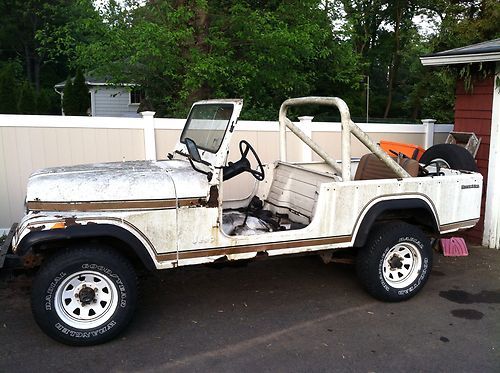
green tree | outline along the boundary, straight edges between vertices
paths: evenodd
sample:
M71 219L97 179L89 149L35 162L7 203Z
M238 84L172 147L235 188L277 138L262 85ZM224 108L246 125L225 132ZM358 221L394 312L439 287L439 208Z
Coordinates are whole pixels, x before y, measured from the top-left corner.
M25 81L20 87L20 91L18 105L18 113L23 114L36 114L37 110L36 105L36 97L34 89L29 82Z
M66 81L63 92L63 110L65 115L78 116L83 116L88 115L88 110L90 106L90 100L88 87L86 86L84 74L79 70L78 70L74 79L72 79L69 75Z
M54 112L59 101L48 92L71 70L82 69L107 78L112 83L137 83L145 90L147 100L161 116L184 116L191 101L211 97L243 97L246 104L244 116L256 119L275 119L279 104L288 97L308 95L339 96L346 99L354 116L365 116L366 76L370 76L370 115L380 117L404 117L416 119L423 115L450 118L452 113L453 75L446 70L434 71L421 67L418 57L424 54L500 37L500 2L493 0L399 0L395 1L379 0L188 0L108 1L96 11L91 0L27 0L4 0L0 5L3 17L0 29L0 67L8 61L19 60L25 73L15 75L14 82L0 72L0 82L8 93L2 110L18 110L7 102L13 98L19 102L18 90L26 79L35 88L39 112ZM436 19L436 33L430 36L419 33L414 20L417 15L428 15ZM70 104L67 113L84 112Z
M74 96L73 100L75 105L74 112L72 115L78 115L82 116L84 115L88 115L88 111L90 106L90 100L89 91L87 86L85 82L85 78L81 70L77 70L77 72L73 82L71 92Z
M60 105L53 91L54 84L58 83L66 77L74 59L77 45L96 40L100 35L99 26L103 24L98 11L94 8L92 0L55 0L51 1L43 0L2 0L0 4L0 11L2 18L0 25L0 64L14 60L18 61L21 68L21 73L15 75L15 86L21 87L26 79L36 91L35 97L44 96L41 101L49 105L42 111L53 113L60 112ZM16 102L20 99L16 96Z
M53 89L42 88L39 93L36 100L37 114L60 114L60 107L61 103L59 95L55 93Z
M104 10L107 31L102 39L94 43L78 46L78 62L82 68L92 69L104 76L111 76L115 82L138 83L144 88L148 99L160 115L184 115L189 104L198 99L212 97L243 97L246 103L245 113L255 119L274 119L281 102L288 97L315 94L333 95L339 85L350 87L359 83L359 66L357 57L343 37L333 35L331 22L320 0L290 1L236 1L218 0L206 1L159 0L146 2L144 6L121 8L113 2Z
M51 1L37 0L5 0L0 3L0 10L2 14L2 25L0 29L0 42L3 46L2 52L6 57L19 56L22 60L26 79L33 85L38 92L43 83L42 75L44 69L58 62L56 58L63 57L65 64L72 56L76 43L89 41L92 37L94 28L85 28L90 19L96 19L98 15L91 0L55 0Z
M77 104L76 100L74 87L73 82L71 76L68 76L64 88L63 93L63 97L62 101L63 111L65 115L76 115L77 111Z
M446 0L432 1L423 1L422 7L431 15L436 16L439 22L436 34L430 36L423 45L419 55L432 53L493 39L500 38L500 3L495 0L473 0L465 2ZM448 68L430 69L421 67L416 75L420 78L409 89L410 98L418 106L422 117L432 117L445 122L452 122L454 117L455 81L464 65L455 65Z
M20 65L14 62L9 62L0 67L0 113L11 114L17 113L18 109L19 89L18 85L19 83L16 77L19 73Z

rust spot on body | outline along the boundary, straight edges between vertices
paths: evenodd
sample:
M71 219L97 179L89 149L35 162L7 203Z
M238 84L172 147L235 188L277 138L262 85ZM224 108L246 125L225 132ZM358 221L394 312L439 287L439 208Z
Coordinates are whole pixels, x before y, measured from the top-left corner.
M39 225L41 226L31 227L28 229L32 232L35 232L44 230L46 226L44 225Z
M210 191L209 198L207 202L207 207L218 207L218 198L219 196L218 187L214 185L215 186L211 186Z
M43 260L42 256L38 254L31 253L26 255L22 258L22 263L24 268L34 268L40 266Z
M81 223L77 223L75 217L71 217L69 218L65 218L64 221L65 226L68 227L78 225L82 225Z

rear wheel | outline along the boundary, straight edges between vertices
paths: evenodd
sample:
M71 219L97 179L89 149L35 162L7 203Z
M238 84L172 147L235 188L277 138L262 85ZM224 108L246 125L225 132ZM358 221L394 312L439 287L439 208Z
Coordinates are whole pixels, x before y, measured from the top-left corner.
M31 301L33 314L36 322L45 333L56 340L66 344L75 345L92 345L105 342L115 337L126 327L131 318L135 308L137 287L135 271L129 262L123 257L108 247L81 247L66 250L53 256L41 267L33 284Z
M475 160L471 153L465 148L455 144L437 144L426 150L418 162L425 164L438 163L442 167L458 170L472 171L477 172L478 170Z
M376 227L370 234L367 246L359 251L356 262L358 276L365 289L375 298L386 301L400 301L408 299L415 295L424 285L430 273L432 265L432 251L429 238L417 227L401 222L382 224Z

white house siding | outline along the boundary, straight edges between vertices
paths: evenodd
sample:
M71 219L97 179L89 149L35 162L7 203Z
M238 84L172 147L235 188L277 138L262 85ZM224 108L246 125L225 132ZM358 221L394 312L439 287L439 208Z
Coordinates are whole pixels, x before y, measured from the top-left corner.
M122 88L100 86L91 88L93 98L92 99L92 116L121 117L140 117L140 113L137 113L138 105L129 103L130 98L130 94L128 89L124 87Z

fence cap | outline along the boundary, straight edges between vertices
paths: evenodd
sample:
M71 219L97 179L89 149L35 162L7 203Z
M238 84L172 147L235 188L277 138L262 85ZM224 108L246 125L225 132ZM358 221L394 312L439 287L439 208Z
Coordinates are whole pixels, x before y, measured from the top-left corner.
M154 111L144 111L139 113L144 117L154 117L154 116L156 112Z
M298 116L299 121L304 122L311 121L313 120L314 116L300 116L299 118Z

